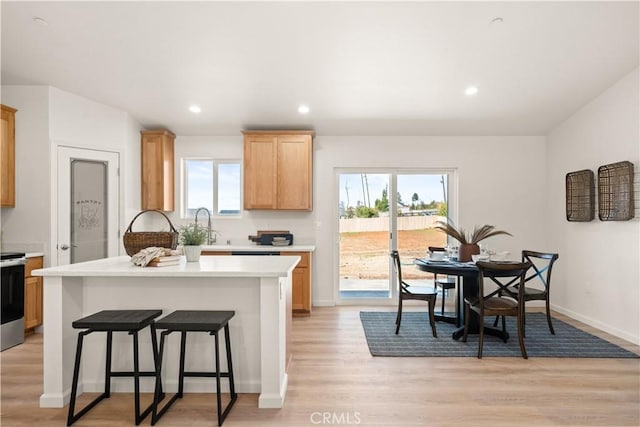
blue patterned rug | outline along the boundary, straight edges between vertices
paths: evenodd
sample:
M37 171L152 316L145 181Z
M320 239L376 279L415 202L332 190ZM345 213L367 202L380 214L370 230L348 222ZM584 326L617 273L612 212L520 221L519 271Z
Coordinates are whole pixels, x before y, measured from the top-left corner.
M437 338L433 337L426 312L404 312L399 333L395 336L395 324L396 312L360 312L360 316L369 348L372 356L387 356L476 357L478 348L478 335L469 335L467 342L453 340L451 334L456 329L454 325L442 322L436 322ZM550 334L544 313L528 313L526 319L526 331L525 346L529 357L601 358L636 358L640 356L607 341L578 329L557 319L553 319L555 335ZM507 343L496 337L485 335L483 357L522 357L518 343L515 318L507 318L507 329L511 337Z

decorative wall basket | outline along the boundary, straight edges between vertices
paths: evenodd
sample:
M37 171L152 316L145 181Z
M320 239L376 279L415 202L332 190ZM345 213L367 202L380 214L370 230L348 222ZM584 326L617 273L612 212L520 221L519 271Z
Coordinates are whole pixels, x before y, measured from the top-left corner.
M599 219L603 221L623 221L632 219L634 216L634 190L633 186L634 172L634 168L632 163L628 161L623 161L615 163L601 166L598 169L598 203Z
M590 170L579 170L581 171L571 172L566 174L566 217L567 221L576 222L585 222L592 221L595 216L595 202L594 173Z

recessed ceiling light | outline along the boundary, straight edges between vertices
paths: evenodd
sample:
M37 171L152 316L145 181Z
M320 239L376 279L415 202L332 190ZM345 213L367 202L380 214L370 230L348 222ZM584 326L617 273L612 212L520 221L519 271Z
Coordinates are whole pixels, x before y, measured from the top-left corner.
M45 19L38 17L33 17L33 21L42 26L47 26L48 24L48 23Z
M189 111L193 112L191 113L196 113L196 114L201 112L201 108L200 107L196 105L193 105L189 107Z
M307 114L310 112L310 108L306 105L300 105L298 108L298 112L301 114Z
M472 96L477 94L478 90L479 89L475 86L470 86L466 88L465 93L468 96Z

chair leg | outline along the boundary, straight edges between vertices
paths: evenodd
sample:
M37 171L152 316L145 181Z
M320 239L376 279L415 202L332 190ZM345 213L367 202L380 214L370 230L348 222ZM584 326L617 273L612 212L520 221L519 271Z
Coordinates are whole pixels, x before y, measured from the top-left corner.
M443 286L442 290L441 305L441 315L443 315L444 317L445 311L445 290Z
M214 335L215 359L215 366L216 388L217 412L218 426L222 426L222 406L221 393L220 378L221 380L220 372L219 347L218 332L214 332L213 335Z
M461 310L460 303L460 292L459 288L460 284L457 277L456 281L455 296L456 323L456 327L459 328L461 325L460 318L461 320L460 311Z
M67 426L70 426L74 421L74 412L76 399L77 389L81 359L81 355L82 351L84 334L81 331L78 335L74 368L72 383L72 387L69 406L68 413L67 422Z
M482 358L483 347L484 331L484 316L481 314L479 314L479 342L478 353L477 357L480 359Z
M179 389L177 395L180 399L183 397L184 384L185 372L185 363L186 343L186 339L187 331L181 331L180 353L179 380Z
M397 335L399 332L400 327L401 323L402 313L402 299L400 298L398 307L398 311L396 321L396 329L395 334Z
M76 401L77 387L79 376L82 349L84 336L89 334L94 331L88 330L79 333L78 337L72 385L68 415L67 420L67 426L70 426L95 406L103 399L110 396L106 394L108 389L105 385L105 391L89 403L83 408L75 414L74 413Z
M462 341L467 342L468 333L469 325L469 312L470 312L468 302L464 304L465 309L464 330Z
M136 330L133 334L133 353L134 351L133 360L134 368L133 372L134 380L134 400L135 422L136 425L139 425L141 421L140 408L140 384L139 359L139 349L138 334Z
M107 331L106 359L105 368L105 388L104 393L106 398L110 397L111 374L112 358L112 339L113 331Z
M546 310L547 320L550 331L552 335L555 335L555 332L553 327L552 322L550 311L550 303L547 295L546 306Z
M528 358L525 347L524 342L524 331L523 318L519 316L518 317L518 333L519 343L523 359L527 359Z
M237 399L237 395L235 391L235 386L233 373L232 358L230 340L229 326L227 323L225 326L225 341L227 360L227 367L229 376L230 390L231 397L233 402Z
M523 337L526 337L526 326L525 328L526 320L526 310L525 301L523 300L520 306L521 310L520 309L522 322L523 323L522 327L522 331Z
M502 326L503 340L506 344L507 343L506 324L506 316L502 316Z
M161 369L163 357L165 336L170 332L166 331L162 331L160 338L160 343L158 349L158 355L156 361L156 377L154 393L154 398L152 414L151 425L155 425L159 417L158 410L158 406L160 401L161 387Z
M429 319L432 331L433 337L437 339L437 335L435 323L435 317L434 313L435 309L435 300L436 296L434 296L434 297L428 300L429 314Z

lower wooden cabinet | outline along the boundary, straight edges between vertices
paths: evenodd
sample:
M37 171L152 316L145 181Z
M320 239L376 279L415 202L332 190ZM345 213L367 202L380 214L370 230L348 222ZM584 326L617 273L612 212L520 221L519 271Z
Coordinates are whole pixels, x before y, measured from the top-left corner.
M25 268L24 299L25 303L24 308L24 319L25 331L29 331L38 326L43 324L43 277L35 277L31 275L31 270L43 268L43 257L33 257L27 259L27 263Z
M294 316L309 316L312 310L311 281L311 254L308 252L280 252L280 255L289 256L300 256L301 260L293 271L292 278L292 312ZM203 251L201 255L234 255L229 251Z
M292 311L295 316L308 316L311 312L311 262L310 253L306 252L281 252L280 255L300 256L301 260L294 270L292 277Z

